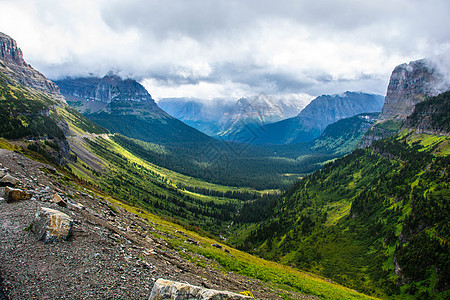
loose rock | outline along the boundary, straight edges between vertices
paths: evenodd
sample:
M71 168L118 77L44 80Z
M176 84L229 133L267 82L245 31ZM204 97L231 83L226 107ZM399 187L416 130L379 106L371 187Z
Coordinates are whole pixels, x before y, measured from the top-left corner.
M20 189L10 188L11 187L6 187L5 190L5 196L6 202L10 203L13 202L23 200L27 200L31 199L32 195L32 194L27 192Z
M188 238L186 241L186 243L195 244L193 245L198 245L198 242L195 240L191 238Z
M8 170L7 168L0 168L0 178L2 178L7 174Z
M218 248L218 249L222 249L222 246L216 243L214 244L212 244L212 246Z
M32 231L37 235L39 239L45 243L50 243L61 240L67 240L70 235L72 231L73 225L73 220L67 215L59 211L53 209L47 208L42 207L36 214L34 219L32 223Z
M52 202L57 204L58 205L62 207L67 207L67 203L59 196L60 195L56 193L52 196L51 200Z
M0 181L0 185L3 186L15 187L19 182L19 180L18 179L14 177L9 174L7 174L3 176L3 177Z

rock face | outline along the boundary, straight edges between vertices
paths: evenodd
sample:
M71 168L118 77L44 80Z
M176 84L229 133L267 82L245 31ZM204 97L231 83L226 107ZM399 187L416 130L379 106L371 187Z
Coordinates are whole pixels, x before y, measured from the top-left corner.
M21 49L17 45L16 41L7 35L0 32L0 70L17 84L23 85L23 86L40 90L49 93L54 97L63 102L66 102L60 93L57 85L48 79L42 74L25 62Z
M29 193L20 189L10 188L11 187L6 187L5 190L5 196L6 202L10 203L13 202L18 201L31 199L32 196L33 195Z
M149 300L176 299L183 300L223 300L246 299L251 299L251 297L229 292L207 289L178 282L167 280L162 279L158 279L154 285L152 292L150 296Z
M105 110L110 111L124 105L129 111L133 104L139 103L140 106L144 105L148 108L158 109L157 105L144 87L133 79L123 79L111 72L110 72L102 78L96 77L68 78L56 81L62 93L70 103L74 104L82 113L94 113L101 110Z
M46 243L50 243L61 240L67 240L70 235L72 231L73 224L73 220L67 215L59 211L53 209L47 208L42 207L36 214L33 220L32 225L32 230L42 242Z
M446 64L444 56L436 59L424 59L411 62L407 64L401 64L395 68L391 75L383 108L378 120L379 123L389 119L403 120L413 112L414 105L422 101L427 97L431 96L435 96L450 89L450 82L445 73Z
M395 68L391 75L383 108L379 116L377 121L362 139L360 146L364 148L369 147L375 141L393 135L401 129L402 123L407 117L413 113L415 105L420 103L428 97L435 96L449 90L450 88L450 58L448 54L428 59L423 59L400 65ZM431 132L433 131L425 126L423 130ZM406 127L411 127L411 121L408 121Z

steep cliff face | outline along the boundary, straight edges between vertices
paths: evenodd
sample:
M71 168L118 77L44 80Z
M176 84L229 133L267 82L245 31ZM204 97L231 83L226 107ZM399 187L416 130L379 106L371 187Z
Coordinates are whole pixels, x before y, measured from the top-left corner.
M11 84L19 84L25 87L30 88L37 89L48 93L60 101L65 102L59 91L59 89L56 84L49 80L41 73L36 70L26 63L21 50L17 45L16 41L7 35L0 32L0 71L12 80Z
M18 47L16 41L4 34L0 33L0 137L14 140L21 145L38 152L49 160L62 164L68 162L71 158L67 137L88 132L105 133L106 131L88 120L75 111L70 109L56 84L34 69L23 59L22 51Z
M86 99L88 101L96 101L104 103L110 103L113 101L129 101L138 102L149 101L155 104L151 96L144 87L133 79L123 79L111 72L102 78L96 77L70 78L55 81L59 87L63 95Z
M434 60L430 59L424 59L410 62L409 64L402 64L396 67L392 73L388 87L384 106L377 122L382 122L390 119L399 120L403 120L414 111L414 105L422 101L427 97L431 96L435 96L450 89L450 81L444 73L445 64L441 63L443 60L438 58Z
M428 97L435 96L446 91L450 90L450 75L449 77L450 68L449 59L448 54L432 58L413 61L407 64L401 64L394 69L391 75L382 111L376 123L366 134L359 145L364 148L371 146L373 142L392 135L398 132L402 128L402 124L408 116L413 113L415 105L422 102Z

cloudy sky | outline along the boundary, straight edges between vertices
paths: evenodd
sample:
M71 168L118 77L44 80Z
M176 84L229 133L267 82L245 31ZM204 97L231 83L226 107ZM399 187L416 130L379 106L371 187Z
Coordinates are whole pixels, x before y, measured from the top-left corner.
M110 69L124 76L132 77L140 81L156 99L167 97L234 98L259 94L308 94L313 96L355 90L385 94L390 73L397 64L446 52L450 50L450 0L316 0L312 1L300 0L112 0L0 0L0 31L16 39L27 61L51 79L92 74L103 76Z

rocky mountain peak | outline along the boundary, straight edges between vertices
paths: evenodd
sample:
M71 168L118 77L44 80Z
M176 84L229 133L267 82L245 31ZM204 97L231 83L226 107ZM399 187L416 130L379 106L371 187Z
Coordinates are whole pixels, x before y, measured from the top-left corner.
M108 72L103 78L95 77L66 78L56 81L62 93L69 101L74 97L88 101L106 104L116 101L146 102L156 106L154 101L149 93L143 86L133 79L128 78L124 79L112 72Z
M11 84L19 84L25 87L35 89L49 93L55 98L65 103L64 97L60 94L59 89L56 84L49 80L41 73L31 67L31 65L27 64L23 58L23 54L21 50L17 45L16 41L7 35L0 32L0 71L12 80Z
M0 59L4 61L10 62L20 66L29 66L25 61L23 58L23 54L21 50L17 45L16 41L7 35L0 32Z
M313 128L317 127L321 130L325 129L328 125L342 119L350 117L362 113L378 112L381 110L383 103L382 97L378 95L359 92L353 92L347 91L341 94L323 95L316 98L312 101L299 113L297 117L305 128Z
M445 73L444 59L438 57L437 59L423 59L402 64L396 67L391 74L384 105L378 121L384 121L390 119L403 120L414 111L414 105L424 100L426 97L435 96L450 89L450 82Z

